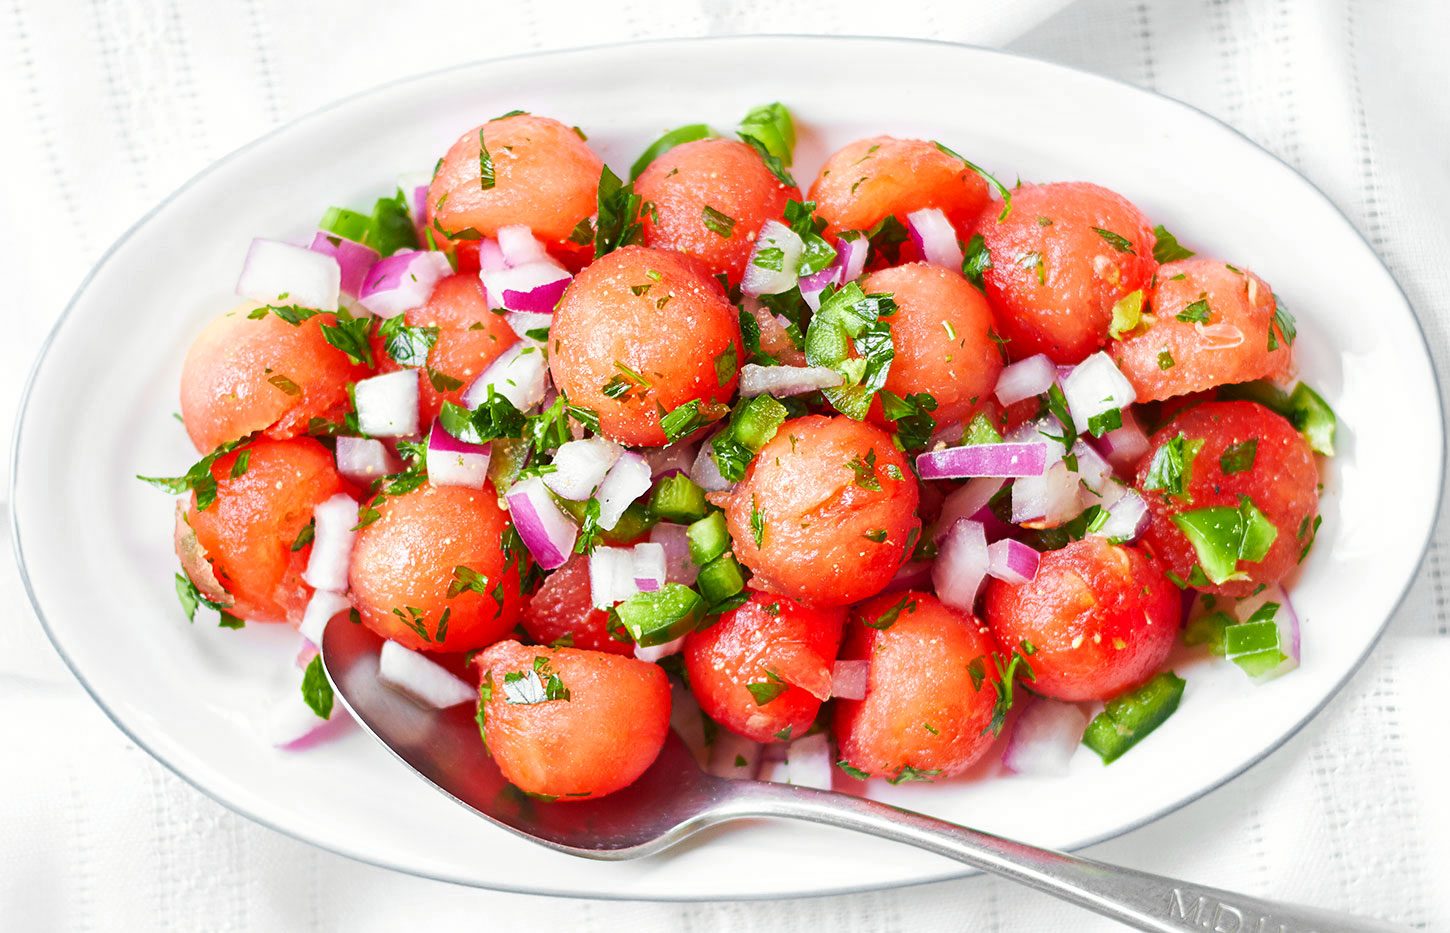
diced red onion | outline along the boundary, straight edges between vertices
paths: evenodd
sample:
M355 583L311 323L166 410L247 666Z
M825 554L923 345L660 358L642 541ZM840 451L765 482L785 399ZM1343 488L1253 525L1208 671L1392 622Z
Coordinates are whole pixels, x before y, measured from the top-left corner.
M832 677L832 697L849 700L863 700L866 694L870 664L869 660L837 660L834 665Z
M826 286L834 286L842 284L840 277L843 273L840 265L835 262L818 272L800 278L798 283L804 300L812 311L818 311L820 306L820 297Z
M1063 459L1066 451L1060 439L1064 434L1063 426L1054 416L1046 415L1019 425L1004 436L1004 441L1008 443L1025 443L1034 442L1047 444L1047 462L1049 467Z
M359 428L364 434L375 437L401 437L419 434L419 385L417 372L412 369L405 369L357 381L353 389Z
M726 491L733 487L732 483L723 477L714 458L711 443L706 440L700 447L689 474L692 481L708 492Z
M532 233L529 227L522 225L506 225L499 228L496 233L496 241L506 264L511 267L523 266L534 262L550 260L544 245Z
M697 577L699 568L691 559L687 534L687 526L679 524L662 522L655 525L650 534L648 541L662 545L666 562L666 581L688 585L693 585Z
M765 294L773 295L788 291L797 284L797 269L804 245L799 235L779 221L769 220L762 225L744 272L741 287L742 294L753 296ZM767 268L757 264L758 255L765 249L779 250L782 255L779 262L779 268Z
M697 452L694 444L679 443L660 448L654 448L643 451L643 455L650 464L652 476L657 479L677 473L687 473L693 464Z
M487 238L480 240L479 253L480 272L496 272L509 268L502 251L497 241Z
M828 736L824 731L793 740L787 745L786 758L790 783L797 786L810 787L829 791L832 786L832 761Z
M686 636L683 635L671 641L660 645L649 646L635 645L634 652L636 659L650 663L657 663L664 658L678 654L683 648Z
M981 523L966 519L956 521L942 541L933 568L932 576L938 598L945 604L969 613L973 611L977 595L990 563L985 531Z
M318 231L315 235L310 250L330 256L337 261L340 272L340 291L344 294L356 297L368 272L381 258L378 252L367 246L324 231Z
M1018 774L1044 777L1065 775L1068 771L1068 764L1080 743L1088 721L1086 714L1075 704L1036 698L1017 717L1002 758L1004 766Z
M1018 477L1041 476L1048 467L1048 444L1044 442L1005 443L971 445L924 452L917 457L916 464L921 479L941 479L975 477Z
M1201 320L1193 325L1202 343L1201 349L1209 351L1231 349L1240 345L1244 342L1245 336L1240 328L1226 321L1222 321L1206 326Z
M356 536L354 529L358 521L358 502L346 493L337 493L314 508L313 517L315 527L309 561L303 576L303 581L316 589L342 592L348 589L348 574L352 551Z
M1057 368L1051 359L1044 354L1038 354L1003 367L994 392L1000 404L1007 405L1048 392L1057 377Z
M707 766L710 758L710 748L706 736L704 716L692 691L679 680L671 679L671 700L670 727L684 742L702 769Z
M1040 562L1040 554L1027 544L1013 539L1004 539L988 545L989 563L988 574L1007 583L1019 585L1030 582L1035 578Z
M968 517L983 524L988 541L993 542L1014 536L1020 531L1016 526L1003 521L995 514L989 506L984 506L975 513Z
M777 397L790 396L842 385L844 380L840 374L830 368L822 366L762 366L748 362L741 368L739 389L741 397L750 397L768 393Z
M445 254L437 251L403 251L382 259L370 269L358 293L358 301L370 311L383 317L392 317L425 304L437 283L452 273L452 268Z
M507 311L504 315L506 322L518 337L524 338L529 336L529 332L551 328L553 320L552 314L548 313L516 311Z
M869 240L864 235L847 238L838 238L836 243L837 257L835 264L842 270L839 281L842 284L855 280L863 274L869 252Z
M537 563L545 570L555 569L564 564L572 552L577 537L578 529L571 519L561 510L539 477L531 477L512 486L505 498L513 523L525 545Z
M378 678L382 683L406 694L424 706L435 709L444 709L477 700L478 690L433 661L393 641L385 641L380 652Z
M1096 445L1115 469L1125 472L1133 470L1150 447L1148 437L1139 424L1131 408L1122 409L1122 426L1107 432L1097 440Z
M350 717L341 703L334 704L329 720L318 717L304 701L297 681L291 679L271 703L263 718L262 731L266 739L275 747L297 750L310 746L316 741L347 727Z
M592 603L595 608L606 609L635 595L639 591L634 582L633 552L631 548L611 546L596 546L589 556L589 570Z
M361 482L367 482L395 471L396 461L387 446L380 441L369 438L346 436L338 436L336 440L335 455L338 472L345 477Z
M328 622L339 613L351 608L351 601L339 592L323 589L316 589L306 607L298 631L311 645L320 647L323 633Z
M1072 518L1082 511L1077 475L1072 473L1064 462L1058 461L1041 476L1027 477L1016 480L1012 488L1012 520L1019 523L1030 522L1042 522L1049 526L1054 526Z
M924 589L931 585L931 561L919 560L904 562L882 592L898 592L906 590Z
M935 538L939 540L959 519L975 517L1001 489L1005 482L1002 478L983 477L970 480L944 498L935 527L936 531Z
M508 399L519 411L527 411L542 400L548 388L548 366L542 343L524 338L506 350L490 364L468 388L462 398L465 405L474 410L488 398L488 387L492 386L496 394Z
M546 259L494 271L480 270L480 278L484 285L488 304L491 309L545 313L551 313L572 279L570 272L550 260Z
M290 304L326 311L334 311L339 305L341 270L336 257L280 241L258 238L251 242L235 291L241 297L264 304Z
M715 776L735 780L748 780L756 776L760 761L762 748L760 744L721 728L716 734L710 752L707 772Z
M906 224L909 235L928 263L957 271L961 270L964 256L955 231L944 212L937 208L923 208L906 215Z
M1097 531L1098 535L1115 540L1134 541L1145 532L1150 520L1150 515L1147 503L1136 490L1126 489L1118 499L1109 506L1109 517Z
M1062 381L1062 389L1075 425L1080 433L1087 431L1089 419L1116 409L1121 409L1135 402L1136 394L1131 384L1106 353L1099 351L1089 356L1076 366Z
M427 458L427 472L429 483L438 486L460 486L475 489L482 489L486 483L491 456L491 444L477 445L460 441L444 429L440 421L435 421L429 434Z
M641 592L653 592L659 590L667 579L667 555L662 544L655 542L641 542L633 545L633 571L635 587Z
M560 446L555 453L553 463L555 471L543 475L544 484L561 497L574 501L582 501L591 497L624 452L624 447L601 437L593 437L588 439L569 441Z
M599 525L605 530L611 530L615 528L626 509L652 487L651 471L648 462L638 453L629 450L621 456L611 468L597 491L596 497L600 504Z

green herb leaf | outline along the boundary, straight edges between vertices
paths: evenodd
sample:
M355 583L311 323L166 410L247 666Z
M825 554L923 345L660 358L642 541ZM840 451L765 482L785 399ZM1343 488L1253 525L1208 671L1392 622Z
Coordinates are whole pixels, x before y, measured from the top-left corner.
M983 288L983 274L993 266L990 253L985 244L983 236L979 233L972 233L965 250L962 271L967 280L980 290Z
M1246 472L1252 468L1256 460L1257 440L1252 438L1244 441L1229 445L1220 456L1220 464L1223 474L1230 475Z
M924 392L909 394L904 398L882 388L879 392L884 417L895 423L897 437L903 449L909 452L925 449L936 428L936 421L930 413L938 407L936 399L931 394Z
M418 327L408 326L404 315L400 314L380 322L378 329L379 336L383 339L386 352L399 365L407 367L424 367L427 363L427 358L439 335L439 328L435 326Z
M321 719L329 719L334 705L334 695L332 687L323 668L321 655L313 657L305 670L301 685L301 691L304 702Z
M254 435L248 435L235 441L223 443L190 467L185 474L175 477L150 477L138 475L137 478L177 496L189 491L195 493L198 511L204 511L215 501L217 490L217 481L212 472L213 465L221 458L251 441Z
M709 205L705 205L702 210L702 221L706 228L722 238L729 239L732 235L736 223L735 219Z
M1180 312L1176 315L1176 319L1182 322L1189 323L1209 322L1211 314L1211 310L1207 298L1200 298L1189 304Z
M371 331L372 322L371 318L365 317L353 318L344 311L338 311L336 324L323 324L321 328L325 340L331 345L344 352L354 364L374 368L375 364L369 339Z
M784 681L773 671L766 669L767 681L750 683L745 686L758 706L764 706L777 698L789 688L789 684Z
M1155 260L1161 264L1192 257L1195 253L1182 246L1173 234L1168 231L1163 225L1157 225L1154 230L1156 239L1153 253Z
M1186 489L1191 475L1194 459L1204 443L1202 439L1189 439L1181 433L1164 443L1155 453L1144 480L1144 490L1162 490L1166 496L1187 497Z
M464 443L481 444L500 438L522 438L526 418L508 399L498 394L493 387L489 386L487 397L476 409L472 410L451 402L443 402L439 417L444 429Z
M867 780L870 776L869 772L860 769L850 764L847 759L843 758L836 761L836 765L849 776L858 780Z
M938 141L933 141L934 145L941 151L961 161L972 171L981 177L997 190L1003 200L1003 206L998 216L998 222L1005 220L1011 210L1011 191L987 171Z
M1093 227L1094 232L1120 252L1136 255L1132 242L1125 237L1112 231L1097 227Z
M597 197L597 215L595 235L595 259L599 258L617 248L640 242L643 234L639 216L643 200L633 191L633 183L624 184L607 165L602 168Z
M481 127L478 134L480 153L479 152L480 189L487 190L494 188L496 184L495 168L485 140L485 129Z

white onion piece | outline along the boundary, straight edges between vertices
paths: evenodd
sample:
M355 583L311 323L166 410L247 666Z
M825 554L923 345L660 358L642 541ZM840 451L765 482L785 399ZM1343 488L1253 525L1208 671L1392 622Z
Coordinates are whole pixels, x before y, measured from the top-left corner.
M1012 489L1012 522L1040 522L1049 527L1068 521L1083 510L1079 497L1079 482L1077 476L1068 469L1065 462L1058 461L1042 476L1027 477L1014 481Z
M1004 437L1004 442L1011 443L1044 442L1048 443L1047 460L1049 467L1063 459L1066 451L1060 439L1064 434L1063 426L1054 416L1046 415L1035 420L1023 423L1007 433Z
M741 291L747 295L777 294L788 291L797 284L798 274L797 269L804 245L799 235L779 221L769 220L762 225L742 278ZM758 264L763 250L778 251L780 255L769 260L770 268Z
M672 444L666 447L646 450L641 453L650 465L652 477L656 478L677 473L688 473L696 457L696 447L691 444Z
M650 663L657 663L664 658L678 654L683 648L686 636L682 635L674 640L660 645L650 646L635 645L634 650L634 655L636 659Z
M787 744L786 755L789 781L792 785L828 790L832 788L832 763L828 736L822 732L804 736Z
M1074 443L1073 451L1077 464L1076 472L1084 487L1098 497L1102 497L1106 489L1116 478L1111 466L1094 447L1079 439Z
M837 660L833 667L831 696L848 700L863 700L866 694L870 664L869 660Z
M372 248L337 235L318 230L309 248L313 251L333 257L339 266L340 278L340 291L344 294L355 297L360 290L367 273L380 260L380 254Z
M741 397L750 397L768 393L777 397L790 396L842 385L844 381L842 376L834 370L823 366L762 366L748 362L741 368L739 388Z
M521 411L527 411L543 400L548 388L548 366L541 342L523 338L498 356L469 387L461 398L467 408L476 409L487 400L489 386L493 387L494 393L507 399Z
M279 241L259 238L251 242L235 291L241 297L264 304L289 304L332 312L339 306L341 271L337 258L307 248Z
M1034 776L1060 776L1068 773L1068 764L1079 745L1088 722L1086 714L1075 704L1043 699L1033 700L1017 717L1002 758L1004 766L1018 774Z
M568 271L550 260L543 260L495 271L479 271L480 278L484 285L488 305L491 309L545 313L551 313L572 279Z
M378 678L386 685L402 692L429 708L444 709L472 701L478 697L478 691L446 669L417 652L408 649L393 641L385 641L380 652Z
M352 607L350 600L341 593L323 589L316 589L306 607L298 632L313 646L320 647L325 628L329 621L339 613Z
M1000 404L1007 405L1048 392L1057 377L1057 368L1050 358L1043 354L1038 354L1003 367L994 392Z
M640 454L630 451L623 454L610 469L608 474L600 485L596 497L599 502L599 526L605 530L611 530L615 528L626 509L652 487L651 471L648 462Z
M596 546L589 556L589 570L592 603L595 608L606 609L635 595L639 591L634 582L633 552L631 548L608 546Z
M719 729L713 741L706 770L714 776L729 779L747 780L756 777L762 750L761 745L725 729Z
M659 590L667 579L667 558L663 545L656 542L640 542L633 546L634 583L640 592L651 592Z
M687 534L687 526L673 523L660 522L651 529L649 541L662 547L666 564L666 581L692 586L696 580L699 568L691 559Z
M419 434L419 384L416 370L405 369L360 380L354 386L354 396L359 428L363 434L375 437L401 437Z
M1087 431L1089 419L1116 409L1121 409L1136 401L1136 394L1131 384L1105 352L1099 351L1089 356L1076 366L1062 381L1062 389L1076 428L1080 433Z
M559 507L539 477L531 477L512 486L505 497L513 523L526 547L540 567L547 570L555 569L565 563L572 552L579 529Z
M508 268L508 264L497 241L489 238L485 238L480 241L479 250L480 272L495 272Z
M723 477L714 458L712 445L708 440L701 444L698 453L689 473L690 479L707 492L716 492L730 490L734 484Z
M516 335L522 338L528 337L530 331L536 331L550 328L553 321L552 315L548 313L517 311L507 311L504 315L506 322Z
M1040 554L1027 544L1013 539L1004 539L988 545L989 564L988 569L989 575L1015 585L1025 584L1035 578L1040 564Z
M487 479L491 455L491 444L478 445L460 441L445 430L439 420L435 422L429 433L427 452L427 474L429 483L438 486L458 486L475 489L482 489Z
M586 500L592 495L624 452L623 446L600 437L565 442L556 450L553 463L556 470L543 475L544 484L561 497L574 501Z
M943 211L937 208L923 208L906 215L906 224L909 235L928 263L958 271L962 268L964 256L955 231Z
M942 541L933 568L932 578L938 597L943 603L968 613L972 613L978 591L987 572L990 561L984 526L967 518L956 521Z
M681 682L671 678L671 702L670 727L684 742L702 769L707 767L710 755L710 748L706 738L704 716L692 691Z
M358 521L358 502L345 493L337 493L315 507L313 514L315 526L312 548L302 580L316 589L344 592L348 587L348 574L353 546L357 533L353 530Z
M1133 470L1150 447L1149 439L1139 424L1131 408L1122 409L1122 426L1107 432L1098 440L1097 445L1112 466L1121 471Z
M435 251L398 252L381 260L370 269L358 293L358 301L370 311L383 317L392 317L425 304L439 280L452 274L452 268L445 254Z
M367 482L395 471L396 462L387 446L380 441L370 438L339 436L336 440L335 455L338 472L347 478L362 482Z
M1140 494L1128 488L1109 507L1109 517L1098 529L1095 533L1110 540L1132 541L1140 537L1147 528L1150 518L1148 506Z
M936 525L936 539L944 536L959 519L973 518L1000 490L1007 480L1000 478L983 477L972 479L946 496L942 503Z
M535 261L548 260L548 255L544 246L532 233L530 228L524 225L506 225L499 228L496 233L496 241L505 262L510 266L521 266Z

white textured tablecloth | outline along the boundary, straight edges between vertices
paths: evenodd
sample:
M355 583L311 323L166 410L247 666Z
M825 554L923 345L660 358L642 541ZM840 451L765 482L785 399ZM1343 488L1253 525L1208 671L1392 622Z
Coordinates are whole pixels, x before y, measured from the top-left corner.
M442 3L437 0L7 0L0 7L0 276L5 285L0 344L0 423L10 425L31 357L86 269L143 211L208 163L271 127L343 95L410 73L493 55L649 37L750 32L815 32L920 36L1002 46L1124 79L1187 101L1230 122L1308 175L1342 207L1388 263L1417 308L1442 371L1450 359L1450 94L1450 4L1437 0L945 0L900 3L671 0L625 2ZM24 599L8 547L0 557L0 930L379 930L461 923L503 929L744 931L1097 930L1113 925L990 877L849 897L768 903L680 905L565 901L470 890L397 875L322 852L238 818L187 786L126 741L76 685L49 647ZM1446 581L1447 526L1443 519L1420 576L1373 658L1312 725L1248 774L1167 818L1090 851L1093 856L1230 888L1370 914L1431 930L1450 925L1450 731L1443 711L1450 650ZM1397 502L1390 484L1385 508L1430 509L1431 503ZM1263 218L1294 236L1294 218Z

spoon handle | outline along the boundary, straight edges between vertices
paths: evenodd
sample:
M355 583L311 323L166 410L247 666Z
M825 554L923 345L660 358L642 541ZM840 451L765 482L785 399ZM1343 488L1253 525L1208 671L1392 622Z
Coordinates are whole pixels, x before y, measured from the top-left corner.
M743 782L721 816L770 816L803 820L854 830L928 850L1032 887L1142 930L1208 933L1375 933L1400 929L1381 922L1260 899L1031 846L860 797L788 785L763 782Z

